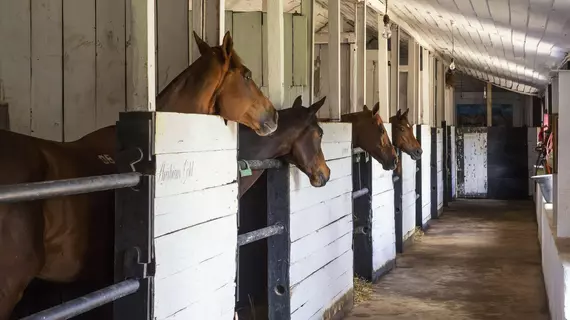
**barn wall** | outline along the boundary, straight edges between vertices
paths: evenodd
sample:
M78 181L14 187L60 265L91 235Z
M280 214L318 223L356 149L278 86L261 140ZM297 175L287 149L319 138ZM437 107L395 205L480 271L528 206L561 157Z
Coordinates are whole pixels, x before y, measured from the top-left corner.
M437 195L437 209L440 210L443 206L444 191L443 170L443 128L437 128L437 133L436 142L437 150L434 152L437 152L436 156L437 162L437 188L438 186Z
M221 118L213 116L166 113L157 113L155 146L156 162L156 180L154 206L154 248L156 260L156 274L154 280L154 315L156 319L230 319L234 313L237 236L237 174L236 170L237 144L237 125L229 121L227 127ZM206 131L216 133L207 137L202 134Z
M529 127L527 135L527 158L528 168L529 186L528 190L531 197L534 193L534 187L533 189L534 182L529 178L534 175L535 170L534 166L538 157L538 153L534 150L537 145L537 135L540 128L534 127Z
M119 111L124 111L127 104L126 92L129 79L125 75L125 5L123 1L105 0L81 0L73 1L51 0L32 1L4 0L0 2L0 42L2 46L0 53L0 92L4 92L4 98L9 104L10 127L12 131L56 141L67 141L74 140L96 129L115 123Z
M372 159L372 213L373 217L372 222L372 238L373 252L372 256L373 270L375 271L379 270L396 258L395 243L394 198L393 179L392 181L393 171L385 171L380 163ZM391 135L391 124L384 124L390 137Z
M431 160L431 127L428 125L421 125L421 141L420 141L423 153L422 154L421 168L422 180L421 194L422 204L422 224L427 223L431 218Z
M290 189L290 208L291 212L290 229L291 248L290 269L291 301L291 320L320 319L326 310L353 287L352 212L352 142L351 123L321 123L324 133L322 147L328 165L331 170L330 180L325 187L317 188L312 187L306 175L296 168L291 166Z
M452 197L454 200L457 196L457 156L456 133L456 128L455 126L451 126L451 179L451 185Z
M524 125L524 117L527 107L526 96L524 95L513 92L492 92L492 104L511 104L513 108L513 121L511 125L516 127L520 127ZM455 105L462 104L481 104L486 105L486 100L482 92L455 92Z
M416 186L415 178L416 172L416 161L412 160L410 156L402 152L401 162L402 160L402 197L403 219L403 228L402 232L403 236L403 240L405 240L411 236L415 230L416 222L416 190L415 192ZM413 127L414 137L416 130L416 124Z
M328 95L329 88L328 77L329 68L328 55L328 44L317 44L315 47L314 65L315 63L314 80L314 97L316 101ZM349 44L341 44L340 56L341 62L341 110L342 114L350 113L350 87L351 75L350 71L351 59L351 49ZM329 105L329 101L327 99L317 115L322 119L326 119L330 118L336 113L331 111L336 109L339 106L333 106Z

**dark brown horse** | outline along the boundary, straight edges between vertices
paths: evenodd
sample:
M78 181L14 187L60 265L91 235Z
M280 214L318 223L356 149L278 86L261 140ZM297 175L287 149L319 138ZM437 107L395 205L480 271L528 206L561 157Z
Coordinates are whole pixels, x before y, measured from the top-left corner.
M301 96L297 96L291 108L279 110L279 127L271 136L262 137L248 130L240 134L240 141L247 141L239 148L239 158L247 160L258 160L282 158L288 163L293 164L299 168L310 180L311 185L315 187L323 187L330 178L330 170L326 163L321 147L323 131L318 124L316 114L324 103L326 97L307 108L303 107ZM252 175L240 178L239 191L239 198L245 193L265 171L263 170L252 170Z
M113 275L114 191L101 192L11 204L0 204L0 320L7 320L30 281L35 278L58 283L85 282L94 290L109 283ZM268 135L277 129L277 114L271 103L261 92L251 78L251 73L242 63L234 51L231 37L227 32L221 46L211 47L194 34L201 53L200 57L160 93L158 100L158 110L191 113L219 114L226 119L241 123L254 130L256 135ZM63 143L53 142L6 131L0 131L0 185L72 178L115 173L114 159L116 134L114 125L98 130L74 142Z
M392 125L392 141L395 147L398 148L407 154L414 160L419 160L423 152L420 144L415 137L413 132L413 128L410 124L407 117L409 110L408 108L403 114L398 110L395 116L390 117L389 121Z
M341 116L341 121L352 123L353 146L361 148L368 153L377 161L381 164L384 170L393 170L396 168L398 161L397 155L384 125L382 119L378 113L380 103L376 103L371 112L365 104L362 111L346 114Z

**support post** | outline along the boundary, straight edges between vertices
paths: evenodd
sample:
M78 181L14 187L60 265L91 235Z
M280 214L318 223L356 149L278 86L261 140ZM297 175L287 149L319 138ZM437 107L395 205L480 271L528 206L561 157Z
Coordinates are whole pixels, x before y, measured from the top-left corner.
M156 4L155 0L147 0L145 1L128 1L127 13L126 31L130 44L126 49L127 87L127 111L154 111L156 107L156 39L155 33L156 27Z
M340 52L341 15L340 14L340 0L328 0L328 17L329 39L328 43L329 65L329 89L327 98L330 111L331 118L340 120L341 112L341 85Z
M307 42L308 53L306 57L307 58L306 69L307 74L306 75L307 82L303 95L304 96L303 101L307 101L309 103L306 105L312 105L314 98L314 52L315 48L314 15L314 0L301 0L301 13L306 17L307 25L307 34L306 38Z
M446 101L447 97L446 93L445 74L445 62L440 59L437 68L437 77L438 81L437 88L437 102L435 106L435 113L434 111L435 120L433 126L437 127L437 124L442 122L441 121L445 118L443 117L445 106L450 103Z
M395 230L395 243L396 253L402 253L403 251L403 202L402 198L403 194L402 190L403 184L403 171L405 168L401 164L399 173L397 169L393 171L393 178L394 200L394 208ZM398 159L402 159L403 152L399 149L396 149Z
M438 188L439 183L437 177L437 128L433 127L435 128L431 128L431 147L430 162L431 194L431 219L439 219L438 210L438 194L437 196Z
M271 63L268 63L268 97L277 110L283 108L284 96L284 29L283 6L283 0L272 0L267 2L267 38L268 40L266 44L267 46L268 57L271 57Z
M389 87L390 75L388 71L388 40L383 38L379 31L378 42L378 62L377 64L378 76L379 106L379 113L384 121L388 121L390 114L390 96ZM382 13L377 15L378 30L382 30L383 26L383 17ZM393 82L392 85L397 87Z
M570 71L561 69L558 73L558 77L553 80L552 119L553 123L555 144L554 164L553 168L554 176L554 211L557 215L557 237L570 237L570 172L566 168L570 162L570 127L561 124L567 123L570 119L570 111L566 106L570 100L570 90L566 89L570 87Z
M364 0L356 4L356 18L355 25L357 40L357 51L356 56L357 64L356 75L357 73L356 90L356 102L351 111L355 112L359 110L367 103L366 98L366 90L367 86L366 81L366 72L367 68L366 63L366 51L367 35L366 31L367 11L367 1Z
M390 41L390 107L389 112L390 116L395 115L399 108L399 68L400 64L399 62L400 36L400 32L399 27L396 26L389 41Z
M212 46L217 46L222 42L225 31L225 0L192 0L192 26L194 31L207 43ZM191 63L192 62L199 58L200 54L197 46L193 44L192 49Z
M423 194L422 189L422 177L423 179L422 170L422 165L423 157L419 158L421 159L416 160L416 171L415 180L416 182L415 191L418 196L416 200L416 227L420 227L425 231L423 224L423 202L422 198ZM416 138L420 143L421 146L426 139L422 139L422 125L416 125Z
M408 71L407 86L407 105L410 110L408 118L413 125L418 123L417 113L418 105L417 93L418 91L418 68L419 70L417 52L418 50L417 45L414 39L411 36L408 40Z
M487 82L486 87L486 92L487 90L486 97L486 113L487 117L486 118L487 126L490 127L492 126L492 86L491 82Z
M361 190L366 188L370 191L362 196L352 200L353 212L353 248L354 252L353 261L355 274L369 281L375 281L376 279L373 264L373 256L374 252L373 247L372 223L373 219L372 204L372 160L366 153L353 154L352 169L352 174L353 190Z

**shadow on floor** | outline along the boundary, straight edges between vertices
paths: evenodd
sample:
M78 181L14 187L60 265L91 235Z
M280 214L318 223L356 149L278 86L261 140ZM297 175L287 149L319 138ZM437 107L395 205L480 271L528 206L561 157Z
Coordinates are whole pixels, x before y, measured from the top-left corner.
M353 309L347 320L367 319L374 320L395 319L452 320L490 320L494 319L541 320L550 319L541 269L541 259L533 201L459 200L450 204L439 220L432 220L432 226L421 239L397 258L397 267L376 284L372 298Z

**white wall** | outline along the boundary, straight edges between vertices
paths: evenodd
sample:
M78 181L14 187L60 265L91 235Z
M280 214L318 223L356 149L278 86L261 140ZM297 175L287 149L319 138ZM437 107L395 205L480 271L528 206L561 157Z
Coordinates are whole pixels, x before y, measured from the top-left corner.
M431 127L428 125L421 125L421 145L423 153L422 154L421 168L422 180L422 188L421 192L422 196L422 224L427 223L431 218L431 154L432 150L431 145Z
M437 128L436 146L437 148L436 152L437 152L436 156L437 162L437 189L438 187L437 194L437 209L440 210L443 206L444 191L443 172L443 128Z
M156 260L156 274L154 280L154 319L230 319L234 313L237 236L237 173L236 169L237 143L237 124L229 121L227 127L221 118L215 116L158 112L156 116L155 150L156 158L156 171L154 209L154 248ZM208 136L203 135L204 130L214 133ZM180 141L180 135L186 138Z
M314 96L315 102L323 97L328 95L329 86L328 77L329 68L328 57L328 44L316 44L315 48ZM350 113L351 89L350 91L351 77L350 69L351 57L351 46L348 44L341 44L340 56L341 62L341 108L342 114ZM330 105L328 98L317 114L320 119L329 119L337 112L332 112L333 108L337 109L339 107Z
M458 181L458 195L462 197L465 196L486 195L488 190L487 185L487 133L464 133L463 136L464 152L463 156L464 164L463 169L464 177L464 181Z
M371 159L372 163L372 239L373 252L372 255L373 270L377 271L396 258L395 243L394 197L393 180L393 171L385 171L380 163L375 160ZM391 124L384 124L389 136L391 136Z
M403 236L403 240L405 240L411 236L415 230L416 222L416 206L415 208L416 200L416 183L415 179L416 173L416 161L412 160L410 156L402 152L401 162L402 160L402 192L403 224L403 228L402 232ZM416 124L413 127L414 137L416 130Z
M322 147L328 165L331 170L330 180L325 187L315 188L311 186L307 177L295 167L291 167L290 198L291 219L290 224L291 253L290 262L291 308L291 320L320 319L326 310L353 288L352 211L352 131L350 123L319 123L324 132Z
M512 125L516 127L522 127L525 123L525 115L529 113L528 97L524 95L513 92L492 92L492 100L493 104L511 104L513 108L513 121ZM486 105L486 99L483 95L483 92L459 92L455 91L455 102L454 107L459 104L481 104Z

